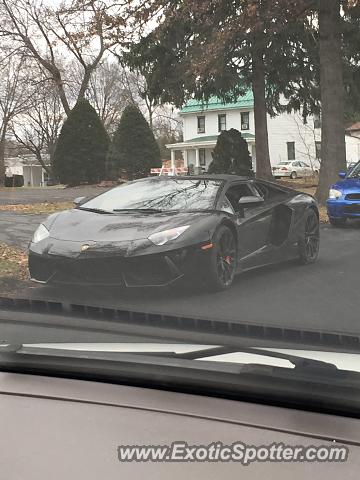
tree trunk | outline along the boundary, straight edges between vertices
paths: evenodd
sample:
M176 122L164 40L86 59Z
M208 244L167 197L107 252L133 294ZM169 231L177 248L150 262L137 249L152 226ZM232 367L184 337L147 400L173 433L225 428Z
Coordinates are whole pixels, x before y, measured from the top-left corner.
M37 151L35 152L36 158L38 162L47 173L50 177L51 175L51 170L45 163L42 157L41 152L42 151Z
M2 126L0 140L0 186L4 186L5 184L5 144L7 127L7 123L5 121Z
M80 89L78 94L77 101L84 98L90 81L93 70L89 68L86 68L84 72L84 76L81 83Z
M66 93L65 95L64 87L62 81L56 81L56 83L60 99L66 115L68 116L70 114L71 110L71 109L67 100Z
M344 97L342 53L340 26L340 0L320 0L319 23L320 78L321 84L322 131L321 165L319 180L316 196L320 204L324 204L328 196L329 186L337 180L339 171L346 169L346 155L344 121Z
M151 107L149 110L149 125L151 130L153 131L153 112Z
M265 77L265 68L263 51L255 45L252 52L252 84L254 99L255 131L256 151L256 177L271 180L273 179L270 160L268 136L266 100Z

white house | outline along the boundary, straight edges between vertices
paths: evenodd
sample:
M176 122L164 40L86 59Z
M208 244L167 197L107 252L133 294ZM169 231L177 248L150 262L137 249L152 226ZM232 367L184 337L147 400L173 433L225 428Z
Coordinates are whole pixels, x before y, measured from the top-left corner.
M190 100L180 112L183 122L183 142L167 145L171 152L172 168L175 164L175 151L182 151L185 167L191 166L206 171L212 160L212 152L216 144L218 136L223 130L236 129L240 131L247 142L255 169L256 153L256 144L254 118L254 102L252 93L250 90L246 95L239 97L235 103L224 103L216 97L212 97L207 104L196 100ZM321 119L317 116L309 116L305 125L302 117L298 112L289 114L281 114L273 118L268 115L268 127L270 158L271 164L275 165L284 160L302 160L312 165L317 165L321 157ZM346 150L348 163L360 160L360 139L346 134Z
M44 169L38 162L35 155L29 154L26 154L15 157L9 157L5 158L5 174L7 177L22 176L24 181L24 186L29 186L34 187L45 186L47 182L48 178L47 172ZM44 153L43 157L46 162L49 163L49 155L45 154Z

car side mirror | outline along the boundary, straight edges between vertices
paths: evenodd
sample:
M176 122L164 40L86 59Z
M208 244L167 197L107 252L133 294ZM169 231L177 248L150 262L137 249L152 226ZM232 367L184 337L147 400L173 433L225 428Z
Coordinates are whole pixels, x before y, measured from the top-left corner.
M262 197L258 196L244 196L240 198L238 204L242 206L248 206L253 205L260 204L264 202L264 200Z
M73 203L76 208L78 206L85 202L86 197L84 196L80 197L78 197L73 200Z
M347 173L344 171L340 171L339 174L338 174L341 179L344 179L346 177Z

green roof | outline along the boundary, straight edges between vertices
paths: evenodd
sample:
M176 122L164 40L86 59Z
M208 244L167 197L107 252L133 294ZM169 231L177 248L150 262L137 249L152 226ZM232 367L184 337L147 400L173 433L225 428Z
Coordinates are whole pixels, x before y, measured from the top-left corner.
M242 96L237 98L234 102L225 103L219 98L214 96L210 98L207 102L199 100L192 99L187 102L180 112L182 114L198 112L216 110L222 110L252 108L254 105L254 101L253 94L250 89L246 94Z
M182 143L189 143L208 142L212 141L216 142L218 138L218 135L213 135L215 136L205 136L193 138L185 141ZM255 139L255 135L254 135L250 133L245 133L241 132L242 137L245 139L250 139L248 140Z

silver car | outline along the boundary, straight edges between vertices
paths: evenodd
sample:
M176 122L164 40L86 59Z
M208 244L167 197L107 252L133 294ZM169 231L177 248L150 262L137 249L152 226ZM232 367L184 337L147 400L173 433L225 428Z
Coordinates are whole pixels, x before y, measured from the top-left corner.
M318 170L315 168L313 168L308 164L303 161L295 160L293 161L283 161L273 167L273 174L275 178L287 177L293 179L312 176L318 174Z

